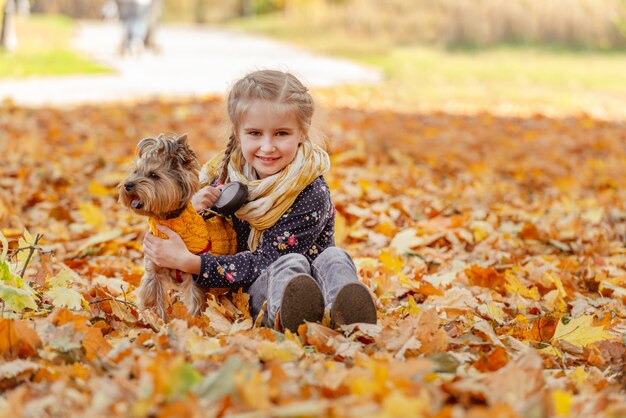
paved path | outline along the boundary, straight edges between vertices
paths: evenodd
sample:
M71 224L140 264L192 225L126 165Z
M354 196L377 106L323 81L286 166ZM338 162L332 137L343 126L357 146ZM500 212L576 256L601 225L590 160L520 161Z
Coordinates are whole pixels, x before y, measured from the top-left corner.
M18 104L35 106L46 105L72 105L87 103L159 97L185 97L225 92L233 81L251 70L270 68L290 71L300 77L304 83L310 86L325 86L344 83L374 83L380 81L382 75L378 71L345 61L314 54L295 47L263 38L221 29L171 25L161 27L157 38L161 48L161 53L122 58L116 54L122 30L116 22L81 22L73 46L117 71L114 75L54 77L1 81L0 86L0 99L11 98Z

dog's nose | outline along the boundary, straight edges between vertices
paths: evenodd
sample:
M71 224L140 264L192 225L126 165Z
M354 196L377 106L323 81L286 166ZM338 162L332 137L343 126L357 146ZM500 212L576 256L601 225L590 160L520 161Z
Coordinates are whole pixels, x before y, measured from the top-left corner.
M124 182L124 187L126 191L131 191L134 186L134 183L132 182L126 182L125 184Z

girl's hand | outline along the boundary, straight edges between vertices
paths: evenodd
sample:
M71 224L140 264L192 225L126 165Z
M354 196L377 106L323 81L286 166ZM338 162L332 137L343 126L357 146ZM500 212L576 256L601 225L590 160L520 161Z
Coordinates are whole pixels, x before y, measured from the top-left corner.
M217 188L210 186L206 186L195 193L191 200L193 206L196 211L201 211L209 208L213 206L219 196L220 196L221 190Z
M145 234L143 245L144 254L156 265L162 267L179 270L194 274L198 274L200 269L200 257L190 252L181 237L174 231L162 225L156 227L170 239L163 239L155 236L150 233Z

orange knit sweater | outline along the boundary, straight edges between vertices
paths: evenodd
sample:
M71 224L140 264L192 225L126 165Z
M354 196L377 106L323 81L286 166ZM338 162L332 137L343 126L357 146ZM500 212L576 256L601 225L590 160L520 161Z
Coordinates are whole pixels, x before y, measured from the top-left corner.
M206 221L197 213L190 203L178 217L168 220L158 219L153 217L149 218L149 226L152 234L161 238L168 239L166 235L160 232L157 228L157 223L166 226L180 235L189 250L195 254L207 251L213 255L222 255L235 254L237 245L236 238L236 234L230 223L224 218L219 216L215 216Z

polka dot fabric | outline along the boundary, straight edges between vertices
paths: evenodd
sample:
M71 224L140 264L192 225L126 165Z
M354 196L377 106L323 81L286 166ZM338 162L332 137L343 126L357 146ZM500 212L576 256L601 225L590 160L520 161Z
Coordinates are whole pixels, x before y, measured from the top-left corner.
M263 232L260 245L254 253L248 250L247 241L250 230L248 223L234 217L233 224L237 234L238 254L223 256L201 255L201 271L193 278L199 286L206 288L249 286L271 264L281 256L290 253L299 253L305 255L311 263L324 249L334 245L334 230L335 210L331 200L329 187L321 175L305 188L298 196L292 205L274 226Z

